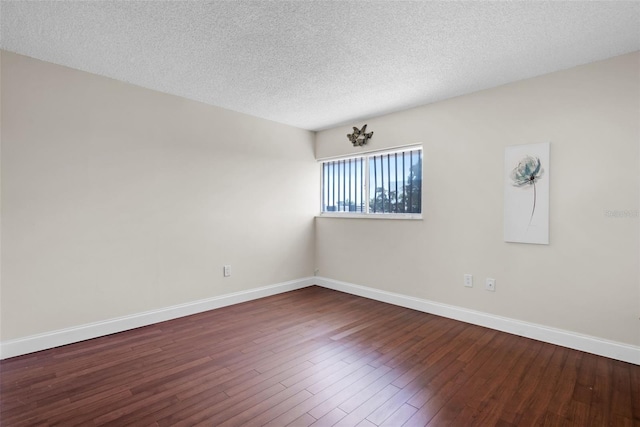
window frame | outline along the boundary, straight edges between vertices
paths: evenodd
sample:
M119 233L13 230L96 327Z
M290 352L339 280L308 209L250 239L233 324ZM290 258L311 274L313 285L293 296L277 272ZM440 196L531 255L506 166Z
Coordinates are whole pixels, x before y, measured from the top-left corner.
M421 182L424 182L424 150L422 144L413 144L411 145L401 146L376 150L366 151L361 153L330 157L318 159L320 165L319 212L318 217L341 218L368 219L409 220L423 220L424 196L424 185L420 194L421 204L421 213L399 213L369 212L370 202L369 192L370 186L370 157L413 151L420 151L422 160L421 177ZM346 160L347 161L351 159L363 159L365 181L363 183L364 207L364 211L360 212L330 211L323 211L323 192L324 188L323 175L323 167L324 163Z

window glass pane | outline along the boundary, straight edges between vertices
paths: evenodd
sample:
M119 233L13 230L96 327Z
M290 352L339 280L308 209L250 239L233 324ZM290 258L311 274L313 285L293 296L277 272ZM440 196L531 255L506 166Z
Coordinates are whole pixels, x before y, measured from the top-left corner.
M370 204L369 213L421 213L422 150L412 150L404 152L369 156L369 178L370 182L369 191Z
M400 151L324 162L322 168L322 212L351 212L385 214L383 213L421 213L422 169L422 149ZM368 212L364 212L368 201ZM366 166L368 166L368 174L366 174ZM367 191L365 196L365 187Z
M409 152L408 153L409 165L405 181L404 191L405 193L404 198L407 202L404 208L406 213L421 213L422 189L422 150L414 150Z
M363 162L363 158L352 158L348 159L324 162L322 168L322 212L362 212L364 208L363 185L363 173L364 167Z

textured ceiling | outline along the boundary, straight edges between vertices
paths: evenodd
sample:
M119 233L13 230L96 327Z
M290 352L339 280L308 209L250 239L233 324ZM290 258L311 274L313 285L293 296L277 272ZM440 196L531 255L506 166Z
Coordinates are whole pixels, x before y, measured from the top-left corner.
M1 1L0 46L6 50L305 129L318 130L467 93L609 57L640 50L640 2L442 2L366 1L93 1Z

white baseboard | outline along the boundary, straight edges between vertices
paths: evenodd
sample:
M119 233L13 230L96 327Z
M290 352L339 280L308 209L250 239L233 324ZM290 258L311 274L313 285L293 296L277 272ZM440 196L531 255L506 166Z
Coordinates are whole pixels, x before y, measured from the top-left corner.
M640 347L608 340L564 330L495 315L399 294L339 281L322 277L315 277L315 283L323 287L428 313L461 321L541 341L610 358L634 364L640 365Z
M327 288L428 313L562 346L635 364L640 366L640 347L581 334L468 309L340 281L317 276L310 277L225 295L126 316L7 341L0 342L0 359L17 356L128 330L252 300L310 286L315 284Z
M306 287L315 284L314 278L310 277L277 284L196 301L107 320L49 332L6 341L0 343L0 359L8 358L86 340L149 325L210 310L281 293Z

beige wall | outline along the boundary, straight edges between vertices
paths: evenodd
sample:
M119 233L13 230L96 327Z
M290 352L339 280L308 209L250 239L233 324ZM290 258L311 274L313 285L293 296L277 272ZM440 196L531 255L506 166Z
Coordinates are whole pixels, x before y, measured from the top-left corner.
M321 276L631 344L640 346L639 220L637 216L618 218L605 216L605 211L638 211L640 184L640 54L635 53L365 121L374 135L367 150L420 142L424 144L423 221L317 218L316 223L316 260ZM551 141L550 246L505 243L503 239L503 163L505 146ZM351 147L345 135L352 129L348 125L317 133L316 158L360 152ZM496 293L484 291L484 278L496 278ZM474 289L462 287L463 273L474 274Z
M0 55L1 227L0 337L2 341L309 276L317 266L322 276L640 346L640 230L638 217L615 218L604 216L607 210L638 211L640 195L640 55L636 53L366 121L375 134L368 148L377 149L419 142L424 144L424 221L355 220L327 218L312 219L318 208L318 166L314 159L312 133L4 52ZM502 164L505 145L551 141L551 245L545 246L515 244L502 242ZM317 133L315 155L319 158L358 152L345 139L351 125ZM497 292L483 290L484 277L497 278ZM473 273L475 288L462 287L462 274ZM222 264L232 264L232 278L222 278Z
M315 188L319 185L318 168L314 158L312 133L2 51L1 89L2 119L2 307L2 340L12 339L309 276L313 274L314 254L313 216L318 209ZM222 278L222 264L232 264L232 278Z
M2 160L1 162L2 154L2 91L2 85L0 84L0 340L2 336L1 334L2 328L2 313L1 309L2 305L2 261L1 263L2 255L2 232L1 234L2 226L2 184ZM2 56L0 50L0 83L1 83L2 79Z

